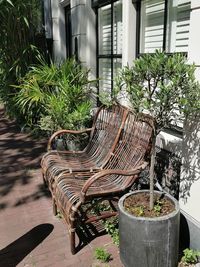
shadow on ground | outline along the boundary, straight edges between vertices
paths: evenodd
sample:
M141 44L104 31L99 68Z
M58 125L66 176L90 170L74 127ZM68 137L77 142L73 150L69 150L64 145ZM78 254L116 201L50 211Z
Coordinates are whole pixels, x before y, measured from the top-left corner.
M35 248L52 232L54 228L52 224L40 224L32 229L28 232L1 250L0 251L0 262L2 267L15 267L19 263Z
M4 113L4 109L0 109L0 176L0 197L6 196L14 190L16 186L23 186L29 184L31 180L36 178L40 175L41 177L40 168L40 161L43 153L45 152L47 139L41 138L34 138L29 134L22 133L19 128L14 121L7 119ZM42 184L38 185L36 191L27 197L26 196L18 200L14 206L17 206L31 201L36 200L44 196L49 196ZM9 204L1 198L0 209L1 210L5 209Z

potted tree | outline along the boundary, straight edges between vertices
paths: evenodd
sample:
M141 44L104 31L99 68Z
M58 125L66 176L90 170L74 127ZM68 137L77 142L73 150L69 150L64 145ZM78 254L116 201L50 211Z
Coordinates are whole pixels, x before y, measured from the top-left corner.
M178 256L179 228L179 207L178 203L172 196L158 192L154 192L154 170L156 151L156 137L163 128L170 128L172 124L176 124L190 114L194 114L200 107L199 99L200 91L198 83L196 82L194 73L195 67L186 63L185 57L180 54L167 55L157 50L155 54L146 54L135 61L133 67L125 67L121 72L117 80L117 93L125 86L128 93L129 100L135 111L148 113L154 117L155 121L155 125L152 138L152 144L150 166L150 190L144 192L138 191L128 194L121 198L119 202L120 220L120 253L122 261L126 267L143 266L153 267L156 266L162 266L173 267L177 266ZM149 205L145 204L144 199L149 201ZM131 203L137 203L133 207ZM138 203L141 199L142 203ZM167 212L163 213L164 209Z

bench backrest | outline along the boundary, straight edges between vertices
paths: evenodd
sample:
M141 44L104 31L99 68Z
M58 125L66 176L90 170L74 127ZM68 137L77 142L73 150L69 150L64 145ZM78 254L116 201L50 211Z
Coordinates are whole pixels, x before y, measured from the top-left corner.
M97 112L96 117L94 120L93 126L94 130L92 131L88 145L85 149L86 153L94 160L97 166L102 167L107 163L110 157L118 142L127 114L127 109L117 104L109 108L101 107Z
M149 116L144 114L140 114L136 115L130 111L128 115L124 124L124 128L122 132L118 143L117 144L109 161L105 167L105 169L119 169L128 170L133 169L137 166L144 161L145 156L149 148L153 129L153 119ZM117 175L113 175L108 179L116 179L116 183L121 184L122 188L128 187L133 181L134 177Z

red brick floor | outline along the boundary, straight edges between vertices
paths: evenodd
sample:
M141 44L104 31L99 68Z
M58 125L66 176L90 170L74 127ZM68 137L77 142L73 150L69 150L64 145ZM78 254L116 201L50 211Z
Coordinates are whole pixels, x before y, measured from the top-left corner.
M65 225L61 220L53 216L51 199L48 191L44 188L40 171L40 161L42 153L44 153L46 145L44 141L39 141L34 139L29 135L20 132L15 123L7 119L4 115L2 109L0 109L0 250L0 267L16 267L14 266L25 267L74 267L86 267L109 266L117 267L122 266L119 257L118 248L112 242L108 235L94 236L92 240L88 244L81 248L76 255L71 255L69 245L68 233ZM102 264L96 261L93 256L95 247L105 247L112 255L112 260L106 264Z

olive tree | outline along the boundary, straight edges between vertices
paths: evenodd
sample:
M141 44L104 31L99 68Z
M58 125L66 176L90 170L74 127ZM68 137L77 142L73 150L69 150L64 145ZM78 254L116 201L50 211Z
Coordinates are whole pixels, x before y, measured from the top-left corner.
M135 60L132 67L127 66L122 69L116 80L116 92L118 92L125 87L128 94L129 101L135 111L140 112L148 113L154 117L155 123L152 139L151 159L150 168L150 209L153 209L154 172L154 169L156 152L155 148L156 144L156 138L160 131L166 128L170 128L172 124L176 123L190 114L195 114L199 112L200 108L200 87L198 83L195 79L195 66L188 64L184 55L176 53L171 55L167 55L163 52L157 51L153 54L146 54Z

